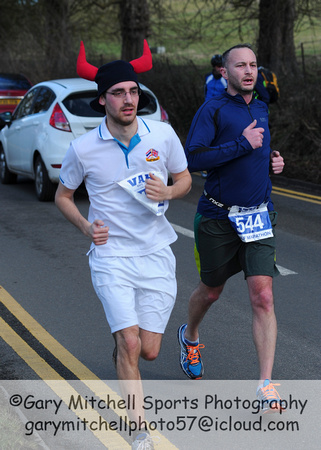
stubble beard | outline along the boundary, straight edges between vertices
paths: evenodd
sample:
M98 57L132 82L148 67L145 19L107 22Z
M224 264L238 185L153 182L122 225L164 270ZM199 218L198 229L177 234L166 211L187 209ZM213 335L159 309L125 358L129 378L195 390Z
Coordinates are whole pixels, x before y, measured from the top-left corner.
M137 107L135 110L135 106L130 104L126 106L129 107L133 107L134 109L133 113L130 117L124 118L121 117L122 111L120 111L118 115L112 114L109 112L110 119L116 124L124 127L132 125L132 124L135 120L137 116Z
M233 83L232 81L231 86L232 88L241 95L247 95L252 94L254 90L255 85L253 82L253 85L249 87L243 87L241 83Z

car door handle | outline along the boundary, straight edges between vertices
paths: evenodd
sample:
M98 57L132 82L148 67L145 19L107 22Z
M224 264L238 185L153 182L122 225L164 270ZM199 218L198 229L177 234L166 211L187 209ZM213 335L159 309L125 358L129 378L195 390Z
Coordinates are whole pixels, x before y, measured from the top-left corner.
M39 125L40 122L39 121L35 121L34 120L33 125Z
M20 131L21 127L22 126L17 126L13 129L16 131Z

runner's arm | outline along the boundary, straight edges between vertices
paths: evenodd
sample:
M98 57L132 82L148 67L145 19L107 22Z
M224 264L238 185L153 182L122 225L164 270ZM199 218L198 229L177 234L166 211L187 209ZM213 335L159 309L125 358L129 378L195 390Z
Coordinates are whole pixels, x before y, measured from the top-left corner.
M68 189L60 182L57 189L55 197L55 201L56 205L63 215L86 236L91 238L95 245L102 245L106 243L108 239L108 232L109 228L106 226L102 220L96 220L91 224L80 212L74 201L74 194L75 190Z

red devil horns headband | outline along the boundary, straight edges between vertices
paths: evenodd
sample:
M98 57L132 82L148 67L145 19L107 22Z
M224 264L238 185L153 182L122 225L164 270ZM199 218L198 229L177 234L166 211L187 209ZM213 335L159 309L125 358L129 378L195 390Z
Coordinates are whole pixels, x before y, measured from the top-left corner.
M77 62L77 72L80 77L87 79L91 81L94 81L98 71L98 68L88 63L86 59L85 48L82 40L80 44L80 49ZM152 57L150 49L146 40L144 40L144 47L142 56L134 60L130 61L135 73L142 73L148 71L152 68Z
M144 43L143 54L142 56L134 60L130 61L130 63L133 67L136 74L141 73L151 70L152 66L152 57L150 49L146 40L147 39L144 39Z

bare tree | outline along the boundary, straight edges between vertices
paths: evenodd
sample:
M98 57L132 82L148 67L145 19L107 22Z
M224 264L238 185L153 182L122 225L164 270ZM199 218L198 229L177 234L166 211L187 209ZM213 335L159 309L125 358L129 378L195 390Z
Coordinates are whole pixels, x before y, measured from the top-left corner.
M121 58L128 61L137 58L141 54L143 47L143 40L149 36L150 32L150 17L148 4L147 0L124 0L119 3L119 19L121 31L122 45Z
M45 63L45 71L49 76L52 74L56 74L56 76L63 76L66 70L70 56L72 53L69 43L72 42L70 30L70 6L71 4L69 0L39 0L39 5L42 10L42 27L43 49L47 57L44 59Z
M272 69L277 73L285 75L293 74L297 74L298 70L296 59L294 41L294 28L296 17L295 0L275 0L271 2L270 0L260 0L259 9L259 27L258 52L260 64L268 67Z
M161 23L166 25L159 27L161 33L175 34L175 40L181 49L188 48L192 43L194 47L198 41L203 48L210 42L213 48L226 50L226 41L238 43L249 41L249 30L252 37L252 42L258 50L258 58L260 63L274 70L279 74L289 75L297 73L298 67L295 56L294 33L295 27L302 24L302 19L308 18L312 24L314 17L320 17L321 4L319 0L201 0L183 0L176 2L169 0L149 0L157 14L162 18ZM158 29L156 25L153 29L153 37Z
M297 68L294 45L294 26L302 25L302 17L307 18L313 23L313 17L321 17L321 0L144 0L1 0L0 31L0 60L4 70L21 70L27 60L33 58L33 69L37 77L41 78L59 74L72 77L71 68L74 67L80 40L84 40L89 57L95 52L95 58L105 63L107 54L111 58L119 52L119 46L121 42L121 58L127 60L135 59L141 54L143 47L143 39L147 38L164 46L164 39L170 42L174 53L178 50L182 52L193 45L196 55L218 51L226 50L226 41L247 42L251 33L251 42L257 44L259 62L272 68L279 74L296 73Z

